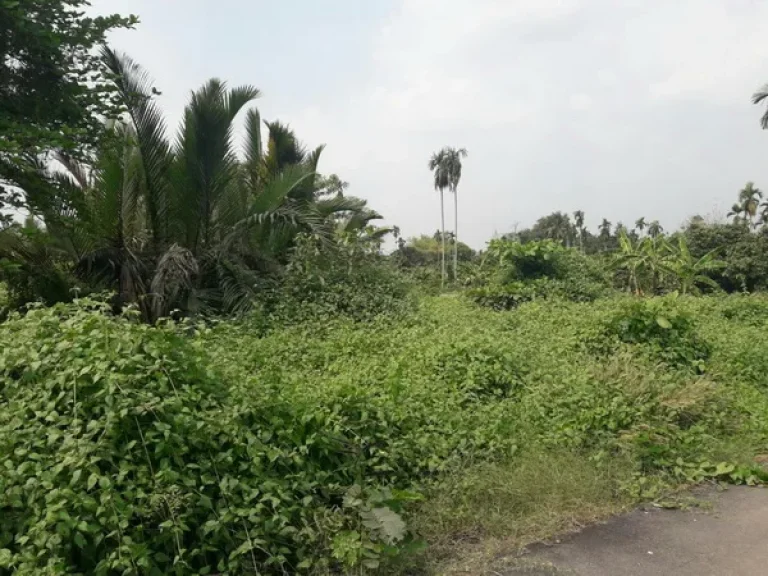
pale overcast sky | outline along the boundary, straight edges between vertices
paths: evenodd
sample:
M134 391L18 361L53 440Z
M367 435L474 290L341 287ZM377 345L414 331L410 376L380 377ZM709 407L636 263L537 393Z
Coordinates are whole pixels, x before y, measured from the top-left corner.
M768 0L94 0L94 10L137 14L143 20L136 31L115 33L111 41L147 68L163 93L161 100L174 132L190 91L214 75L234 85L252 83L263 92L256 104L265 119L287 122L307 145L328 144L319 169L325 173L335 172L351 183L350 193L363 197L408 236L435 231L439 226L439 200L426 165L431 153L445 145L466 147L469 152L459 193L459 236L476 249L494 234L532 224L538 216L557 210L584 210L593 230L603 217L630 225L639 215L674 229L693 213L723 216L746 180L768 189L768 133L759 130L760 109L750 103L750 95L768 80ZM451 201L446 221L454 222Z

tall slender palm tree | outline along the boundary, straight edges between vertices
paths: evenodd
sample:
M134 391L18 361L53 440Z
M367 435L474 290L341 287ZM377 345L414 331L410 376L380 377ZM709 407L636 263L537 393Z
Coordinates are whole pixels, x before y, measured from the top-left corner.
M646 229L647 225L645 218L646 217L641 217L637 219L635 223L635 228L640 232L641 236L643 232Z
M585 215L582 210L578 210L573 213L575 226L577 228L579 236L579 246L581 251L584 251L583 243L584 237L584 223Z
M444 213L444 190L450 189L451 183L448 160L446 153L444 149L433 154L428 164L429 169L433 172L434 184L434 188L439 191L440 195L441 225L440 233L441 241L441 285L444 286L446 278L446 259L445 261L446 245L445 218Z
M754 182L748 182L745 186L739 193L738 200L733 206L731 210L728 214L729 217L733 217L736 223L740 222L746 226L752 225L756 225L755 220L761 200L763 196L763 192L754 186Z
M663 233L663 228L658 220L653 220L648 226L648 233L650 237L655 239Z
M603 251L607 251L610 243L612 227L612 223L604 217L601 223L598 228L598 235L600 242Z
M441 256L443 283L446 277L445 254L445 237L444 210L443 193L446 188L454 194L455 222L453 244L454 280L457 280L458 262L458 209L457 190L462 174L462 158L467 157L467 150L462 148L445 147L438 152L433 154L428 164L429 168L434 174L434 188L440 191L441 205L442 258Z
M457 190L462 174L462 158L466 158L468 154L466 149L462 148L458 149L448 148L449 163L450 183L454 198L454 230L453 249L454 271L454 281L458 281L458 201L457 199L458 195Z

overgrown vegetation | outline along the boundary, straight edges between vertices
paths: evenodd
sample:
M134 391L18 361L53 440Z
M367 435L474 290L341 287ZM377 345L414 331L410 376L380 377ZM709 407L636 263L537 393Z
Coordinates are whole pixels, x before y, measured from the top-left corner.
M584 500L585 510L605 494L612 494L602 511L638 499L658 498L674 487L707 479L754 483L767 477L750 458L768 449L768 394L763 377L768 343L760 328L740 321L733 310L758 312L768 307L764 298L734 296L726 298L604 299L594 303L532 302L500 315L450 297L423 300L418 311L363 322L329 316L263 333L257 318L207 327L168 323L152 328L137 322L137 312L113 317L108 305L86 300L33 310L8 320L0 333L0 446L5 472L0 480L2 566L19 574L129 571L139 573L217 573L370 571L403 554L426 569L452 536L515 533L522 539L540 534L529 522L544 511L536 504L539 493L516 463L580 462L555 490L566 512ZM549 509L551 529L568 527L564 517ZM428 542L438 544L428 556L415 552ZM564 490L567 481L589 482Z
M684 229L666 234L659 222L639 218L632 229L603 220L594 235L586 228L584 212L549 214L529 228L493 240L479 253L458 241L458 216L453 231L405 239L398 229L373 226L380 217L339 176L318 174L322 146L308 151L285 124L262 121L252 103L260 91L212 79L192 95L175 139L168 136L153 84L138 64L108 48L93 51L110 29L134 26L134 17L85 18L83 0L24 3L0 0L0 16L10 29L0 73L7 85L0 87L0 206L25 210L3 214L0 233L0 576L51 574L311 574L440 573L475 543L496 539L508 549L706 480L754 485L768 481L759 463L768 451L768 247L768 205L752 183L739 192L730 223L709 223L695 216ZM429 161L436 189L457 195L465 149L445 147ZM50 87L50 107L40 114L41 87ZM243 115L243 142L235 142L233 125ZM381 245L391 234L398 248L386 255Z

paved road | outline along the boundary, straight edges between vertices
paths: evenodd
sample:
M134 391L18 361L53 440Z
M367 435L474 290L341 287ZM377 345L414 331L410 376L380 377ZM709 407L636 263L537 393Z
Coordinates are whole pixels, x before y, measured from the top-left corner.
M551 546L537 545L521 561L521 566L505 573L509 576L529 575L536 576L751 576L768 575L768 488L733 487L724 492L711 495L713 507L688 511L654 509L647 511L640 510L599 525L588 528Z

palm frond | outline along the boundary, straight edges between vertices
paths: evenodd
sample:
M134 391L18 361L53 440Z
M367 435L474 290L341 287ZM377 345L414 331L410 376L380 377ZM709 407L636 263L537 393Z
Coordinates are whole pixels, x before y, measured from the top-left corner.
M756 105L764 102L768 97L768 84L766 84L752 96L752 103ZM768 129L768 110L767 108L762 117L760 122L763 129Z
M166 137L166 129L161 110L152 97L153 89L151 81L147 73L137 64L127 56L119 54L105 45L102 49L102 57L107 67L112 73L120 98L126 107L136 133L136 139L142 161L142 190L146 205L154 244L158 247L165 244L168 234L169 187L168 180L168 172L171 161L170 146Z
M200 272L198 261L190 250L173 243L162 256L158 263L150 285L150 290L153 298L152 307L154 320L166 315L182 294L191 290L194 286L194 279Z
M246 113L245 122L246 137L245 140L245 165L250 175L256 175L262 160L263 151L262 151L261 128L261 119L258 109L252 108ZM252 182L255 184L255 177Z
M359 212L366 208L367 202L362 199L350 196L334 196L336 197L323 198L314 202L314 206L321 216L326 217L345 212Z

